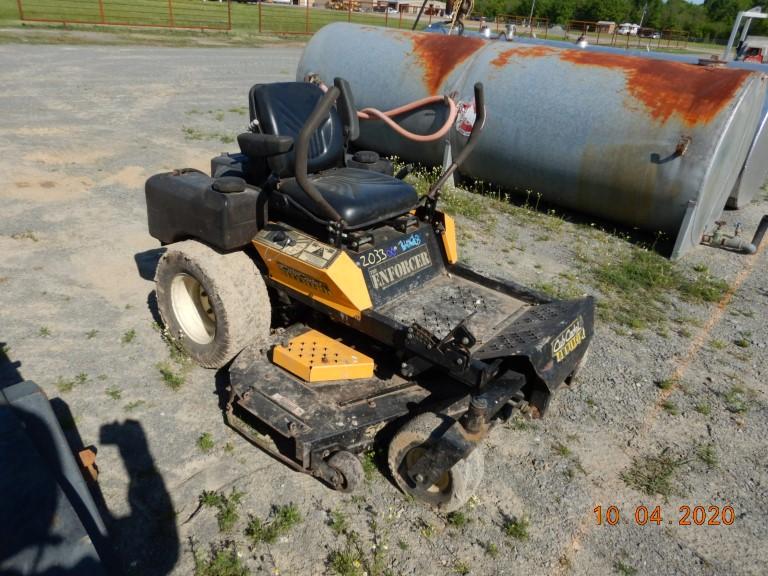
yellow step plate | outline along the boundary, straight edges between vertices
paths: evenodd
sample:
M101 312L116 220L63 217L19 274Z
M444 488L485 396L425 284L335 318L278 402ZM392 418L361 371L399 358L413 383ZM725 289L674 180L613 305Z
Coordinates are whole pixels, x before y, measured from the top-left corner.
M317 382L337 380L345 380L369 378L373 376L374 364L373 359L315 330L310 330L289 341L286 346L277 345L273 351L273 362L299 377L308 382Z

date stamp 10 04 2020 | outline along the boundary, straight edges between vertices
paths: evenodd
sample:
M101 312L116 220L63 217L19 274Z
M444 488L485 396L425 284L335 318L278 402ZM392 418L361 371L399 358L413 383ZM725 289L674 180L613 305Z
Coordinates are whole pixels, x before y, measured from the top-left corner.
M643 505L634 507L634 512L627 521L640 526L650 525L675 524L681 526L731 526L735 521L736 517L734 509L731 505L722 506L714 505L705 506L701 505L690 506L686 505L678 506L677 513L670 516L668 511L663 511L661 506L650 507ZM615 526L622 521L622 514L618 507L614 505L606 506L598 505L592 510L597 525Z

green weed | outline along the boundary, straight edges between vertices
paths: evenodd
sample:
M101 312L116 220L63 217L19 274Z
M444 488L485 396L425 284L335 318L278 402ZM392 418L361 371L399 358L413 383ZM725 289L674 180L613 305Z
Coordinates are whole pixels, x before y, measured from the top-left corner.
M675 403L670 400L665 400L661 405L664 410L670 415L675 416L679 415L679 409Z
M210 433L204 432L197 438L196 444L199 450L204 453L208 453L213 450L215 443Z
M482 546L486 554L492 558L496 558L499 554L499 547L493 542L489 541L482 544Z
M97 335L99 331L95 329L91 329L93 330L89 330L86 334L86 338L88 339L92 339Z
M663 390L669 390L675 387L678 381L674 378L668 378L660 381L656 382L657 387Z
M121 339L122 344L128 344L132 342L133 342L136 337L136 333L135 329L130 329L124 333Z
M37 334L41 337L50 337L52 334L51 330L47 327L45 326L41 326Z
M707 273L699 274L692 280L684 280L679 287L680 291L685 299L695 302L719 302L730 288L729 284L724 280L712 276Z
M739 386L734 386L724 395L724 400L726 404L726 408L729 412L736 413L744 413L749 410L749 406L746 391Z
M366 481L370 482L374 479L377 473L378 469L376 461L376 455L375 450L369 449L363 453L361 460Z
M703 415L707 416L711 414L711 405L707 403L700 403L695 406L695 411Z
M129 402L129 403L125 405L124 410L129 413L134 411L136 409L146 403L145 402L144 400L137 400L135 401Z
M726 344L724 341L717 339L712 339L709 344L711 348L718 350L725 348Z
M163 382L170 388L175 391L179 390L186 382L186 375L182 372L177 372L171 365L166 362L162 362L155 365L160 372Z
M337 510L333 510L330 515L331 516L331 520L329 524L330 527L336 536L339 536L345 533L349 530L349 523L347 518L345 514L341 511Z
M39 240L35 233L30 230L25 230L25 231L18 233L11 234L10 238L17 240L30 240L34 242L38 242Z
M614 561L614 568L617 573L623 576L635 576L638 572L638 570L632 566L620 560Z
M522 517L524 518L510 518L505 521L503 525L503 529L506 535L518 540L527 540L529 537L529 519Z
M470 572L470 568L469 564L465 561L461 560L457 560L454 564L453 568L456 574L460 576L467 576Z
M112 386L106 389L106 395L110 398L114 400L121 400L122 391L118 386Z
M199 502L202 507L214 508L218 511L216 516L219 529L222 532L230 532L239 519L239 513L238 509L245 494L233 488L228 496L224 494L214 491L204 491L199 498Z
M460 528L464 527L472 521L466 514L461 511L455 511L450 513L446 517L446 522L453 527Z
M246 566L242 563L237 551L236 546L233 542L227 542L216 545L211 545L208 555L203 555L193 546L192 550L193 552L195 576L248 576L250 573Z
M696 448L696 455L698 459L704 463L711 469L718 467L718 460L715 447L713 443L709 443L707 444L702 444Z
M293 504L273 507L270 520L264 521L256 517L251 516L248 524L246 528L245 533L251 540L254 545L258 544L262 542L269 543L273 543L281 536L285 535L295 526L301 523L302 519L301 515L297 507Z
M633 458L631 466L620 474L621 479L629 486L650 496L658 494L667 498L674 493L676 488L674 483L675 475L684 460L673 458L666 449L661 451L659 455L651 455Z

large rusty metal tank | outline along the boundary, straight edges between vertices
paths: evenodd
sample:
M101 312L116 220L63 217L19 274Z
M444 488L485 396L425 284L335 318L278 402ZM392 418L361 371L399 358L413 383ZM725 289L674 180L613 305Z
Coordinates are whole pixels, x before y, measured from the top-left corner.
M730 208L741 208L749 204L768 179L768 93L763 107L752 141L749 152L726 204ZM690 64L707 65L718 64L712 61L707 64L699 55L637 50L628 50L606 46L588 45L580 49L606 53L682 62ZM521 37L514 40L522 44L553 46L559 48L573 48L573 44L561 41ZM768 74L768 65L750 62L735 61L720 64L733 68L748 70L762 74Z
M460 102L471 103L473 84L484 82L488 122L478 146L461 169L462 174L520 191L531 190L548 202L655 233L660 231L676 239L672 257L677 257L700 242L702 231L719 215L745 161L765 97L766 86L762 77L745 70L708 68L683 63L580 50L390 30L345 24L335 24L322 28L307 45L297 71L297 79L314 72L328 84L338 75L349 80L359 108L370 106L386 110L432 94L454 94ZM407 160L437 164L444 158L441 142L428 147L407 143L375 123L363 122L361 144L383 153L394 153ZM440 108L407 115L400 122L413 131L425 133L443 122ZM452 129L450 139L454 156L466 141L466 136Z

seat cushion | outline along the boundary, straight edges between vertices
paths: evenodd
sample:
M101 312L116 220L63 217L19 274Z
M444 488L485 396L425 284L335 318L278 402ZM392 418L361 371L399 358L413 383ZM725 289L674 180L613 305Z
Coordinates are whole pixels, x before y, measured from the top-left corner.
M418 201L418 194L411 185L396 178L376 172L350 168L336 168L309 176L310 180L326 200L342 217L350 229L359 228L389 219L405 213L414 208ZM279 191L308 211L318 217L322 217L322 212L313 201L301 188L294 177L281 181Z

